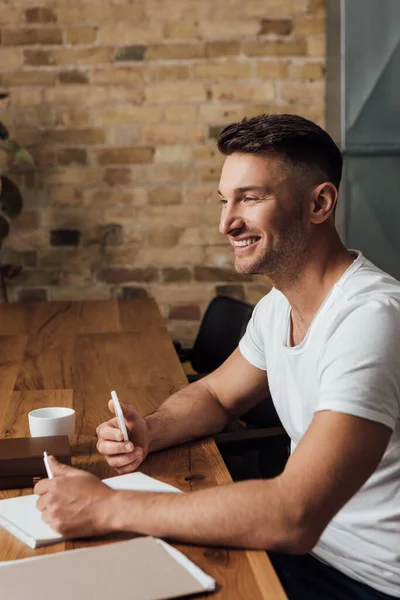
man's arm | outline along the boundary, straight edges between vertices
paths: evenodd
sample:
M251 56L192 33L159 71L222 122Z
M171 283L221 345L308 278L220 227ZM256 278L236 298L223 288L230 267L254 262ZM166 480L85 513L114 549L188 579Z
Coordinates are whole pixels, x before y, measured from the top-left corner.
M124 443L116 417L98 426L96 431L98 436L97 450L104 455L109 465L116 469L119 474L128 473L137 469L148 453L183 443L221 431L230 418L239 416L269 395L268 382L266 372L250 364L237 349L215 372L175 393L163 403L157 411L143 418L134 407L128 404L121 404L129 435L130 443ZM114 411L110 403L110 410Z
M266 549L298 554L305 553L311 550L332 518L357 491L375 470L389 441L391 430L384 425L342 413L323 411L317 413L282 474L271 480L254 480L215 487L188 494L148 493L111 490L92 475L58 463L53 458L51 465L56 479L39 481L34 490L41 496L37 503L44 520L67 537L99 535L113 531L126 531L178 540L183 542Z
M115 504L113 528L174 539L186 542L258 548L295 553L305 553L311 550L332 518L358 490L375 470L387 446L391 433L390 429L383 425L346 414L325 411L316 414L306 434L289 460L283 474L271 480L241 482L184 495L163 495L147 494L143 497L127 492L119 492L114 499Z
M237 348L232 354L216 371L196 382L191 384L174 394L163 403L158 410L145 418L149 434L149 448L150 452L182 443L221 431L230 419L238 417L269 395L268 380L265 372L251 365L242 355Z

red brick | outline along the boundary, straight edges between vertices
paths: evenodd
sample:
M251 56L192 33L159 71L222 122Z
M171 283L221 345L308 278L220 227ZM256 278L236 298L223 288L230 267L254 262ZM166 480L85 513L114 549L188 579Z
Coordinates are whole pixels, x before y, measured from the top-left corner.
M105 140L104 130L100 129L57 129L53 130L49 130L43 133L43 139L49 142L63 144L85 145L98 144L103 144Z
M322 13L324 14L326 10L326 0L309 0L308 12L312 14L318 14Z
M208 182L217 182L220 180L221 174L221 167L205 166L201 167L200 171L201 175L201 181Z
M100 281L112 284L118 284L132 282L153 282L158 280L158 271L155 267L139 268L122 268L115 267L113 268L105 268L99 271L97 278Z
M170 123L193 123L197 122L198 116L198 108L196 105L188 104L170 104L165 106L165 120Z
M239 41L225 40L223 41L207 42L206 47L206 53L208 57L213 58L217 57L226 56L239 55L240 53L241 45Z
M29 49L24 51L24 61L26 65L33 66L48 66L54 64L54 59L51 52L43 50L33 50Z
M74 45L85 44L91 44L96 41L97 29L91 26L84 26L80 27L73 27L67 30L67 42Z
M180 204L182 199L180 190L175 188L167 187L161 187L150 190L148 194L150 204L159 205L169 205Z
M4 29L2 32L2 45L7 46L30 45L38 44L47 45L55 45L62 44L62 30L59 28L52 28L32 28L10 29Z
M318 79L323 79L324 75L324 67L323 63L319 62L312 62L314 63L294 64L290 65L289 70L289 75L290 79L307 79L311 80Z
M272 81L266 81L257 83L252 81L248 82L244 82L239 85L235 81L231 82L227 81L226 83L216 83L211 85L212 95L212 99L227 102L241 102L258 103L273 100L275 95L275 87Z
M110 185L129 185L132 181L132 174L130 169L126 168L107 168L104 174L103 178L104 182Z
M21 280L28 283L33 286L38 285L56 285L58 282L58 276L59 274L57 269L50 269L36 268L34 269L25 269L21 274Z
M54 60L56 64L65 65L86 64L88 65L106 63L110 64L112 62L113 54L113 49L108 47L96 46L94 47L86 47L78 48L80 47L68 48L66 47L58 49L54 52Z
M184 304L182 305L178 304L170 307L169 316L170 319L185 320L200 320L200 309L198 305L192 304Z
M132 23L127 21L107 24L103 25L99 31L100 42L105 45L114 44L125 45L136 44L142 42L148 42L156 40L161 40L163 37L163 23L155 19L150 21L145 21Z
M20 48L0 48L0 69L3 70L3 69L18 68L22 66L22 56Z
M256 19L247 19L237 20L227 19L223 20L203 21L199 22L199 30L201 38L212 40L252 38L257 35L261 24ZM266 6L264 11L268 11L268 6ZM249 0L244 0L242 1L246 2Z
M219 267L195 266L194 269L194 277L195 281L205 281L203 282L212 281L224 281L228 282L243 281L248 281L248 275L241 274L232 269Z
M161 82L182 81L190 78L190 71L187 65L179 64L162 64L157 66L157 73L158 81Z
M189 82L191 83L181 83L178 85L174 84L152 85L146 87L146 98L148 102L159 104L163 104L171 102L176 102L177 99L188 102L202 102L207 100L207 93L203 84Z
M144 287L134 286L127 286L116 290L116 294L117 298L124 300L128 299L147 298L149 295L148 291Z
M184 282L192 280L192 274L189 268L185 267L178 267L174 268L173 267L169 268L163 268L162 270L163 280L165 283Z
M293 28L293 21L290 19L263 19L261 22L261 28L259 34L262 35L268 34L283 35L288 35L292 32Z
M35 161L38 166L56 166L56 154L53 148L47 147L39 143L39 145L30 147L29 149Z
M302 56L307 54L307 45L305 39L300 38L287 41L280 40L272 41L250 40L243 42L243 53L248 56Z
M26 21L29 23L53 23L57 21L57 16L53 9L47 7L41 6L43 7L35 7L27 9L25 12Z
M0 26L9 25L18 25L21 21L21 16L20 11L16 8L9 6L5 6L4 0L0 5Z
M38 213L33 211L28 211L24 210L13 222L12 226L15 231L35 230L39 227L39 222Z
M49 206L77 206L82 204L82 191L75 187L67 185L63 186L58 185L54 187L50 187L49 192Z
M206 54L205 45L200 43L195 44L150 44L147 49L146 56L147 60L183 60L204 58Z
M164 37L168 39L172 39L191 40L196 39L197 29L197 22L183 21L177 20L179 21L166 22L164 26Z
M59 82L62 84L87 84L89 81L88 74L84 72L77 70L72 70L70 71L64 71L59 73L58 76Z
M182 232L181 228L175 226L169 225L159 228L149 229L147 238L148 246L153 248L158 246L169 247L173 247L178 245Z
M146 204L147 194L146 190L135 186L134 189L122 190L118 188L112 188L108 187L89 189L85 191L84 202L88 205L109 205L111 206L122 205L127 207L128 215L131 206L142 206Z
M317 34L324 34L326 27L326 22L324 17L307 16L301 19L296 19L296 22L294 24L294 35L299 37L303 36L307 36Z
M204 141L206 138L206 130L204 126L200 125L189 125L183 126L172 124L150 125L143 127L142 133L144 143L159 145L172 145L181 143L198 142Z
M112 148L98 151L97 159L99 165L116 164L145 164L153 161L154 152L154 148L150 147L122 147L120 148Z
M60 149L57 153L57 160L59 165L70 165L74 164L83 165L87 165L88 163L87 151L82 148L66 148Z
M265 79L283 79L287 77L288 71L288 66L286 61L277 61L265 60L267 61L257 62L256 65L256 74L258 78Z
M18 86L41 85L46 86L55 84L57 75L54 71L40 70L30 71L26 70L24 71L11 71L3 72L1 79L2 85L9 87L10 86Z
M86 127L90 124L91 120L91 112L85 109L77 107L66 108L61 106L55 106L55 121L56 125L70 127Z
M215 79L213 80L228 79L234 80L241 79L246 79L252 77L252 64L248 62L229 61L225 62L209 62L199 63L194 65L192 71L194 78L199 79Z
M77 266L71 267L65 267L61 270L59 278L59 286L85 286L93 283L93 277L91 269L87 267Z

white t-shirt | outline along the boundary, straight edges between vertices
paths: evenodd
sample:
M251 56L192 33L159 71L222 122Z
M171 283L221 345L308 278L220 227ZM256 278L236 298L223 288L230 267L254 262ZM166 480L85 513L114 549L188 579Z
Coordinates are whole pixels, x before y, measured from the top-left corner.
M351 577L387 594L400 598L400 283L376 267L358 252L357 258L334 286L316 314L304 339L298 346L290 347L290 306L285 296L274 289L258 303L239 346L242 354L252 365L267 372L271 395L281 421L292 441L292 452L305 433L316 411L329 410L350 414L384 424L393 431L388 447L376 470L362 487L337 514L324 531L313 551L315 556Z

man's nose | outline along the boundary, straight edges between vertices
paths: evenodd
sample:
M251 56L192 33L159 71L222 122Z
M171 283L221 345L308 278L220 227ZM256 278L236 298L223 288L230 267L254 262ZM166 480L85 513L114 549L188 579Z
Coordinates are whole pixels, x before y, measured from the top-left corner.
M242 217L238 212L238 210L236 206L230 207L226 204L224 208L223 208L220 220L219 229L220 233L224 235L228 235L232 231L236 229L240 229L243 225L244 221Z

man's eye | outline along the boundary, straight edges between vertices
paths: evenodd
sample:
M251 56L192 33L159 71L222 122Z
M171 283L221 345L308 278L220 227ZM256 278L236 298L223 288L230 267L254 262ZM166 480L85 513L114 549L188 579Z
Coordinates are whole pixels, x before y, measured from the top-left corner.
M219 204L221 205L225 205L227 202L227 200L223 198L220 198L219 200Z
M245 196L244 199L244 201L248 202L257 201L258 199L257 197Z

